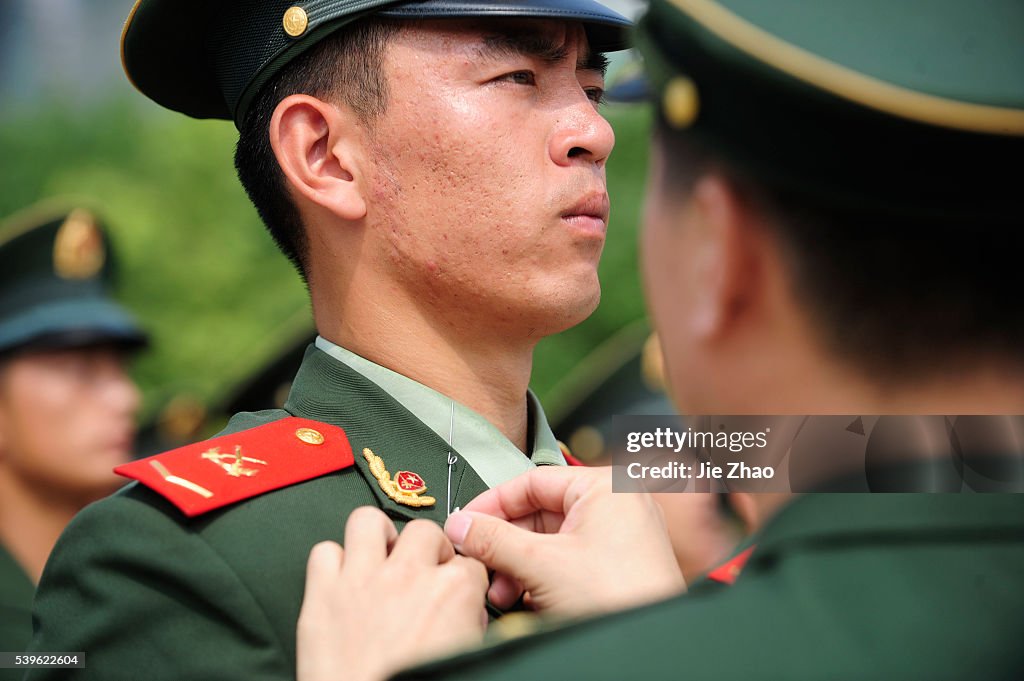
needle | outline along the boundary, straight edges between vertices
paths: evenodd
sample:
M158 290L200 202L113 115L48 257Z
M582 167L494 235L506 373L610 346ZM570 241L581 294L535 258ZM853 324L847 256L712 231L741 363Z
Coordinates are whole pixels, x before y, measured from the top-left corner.
M458 458L451 450L453 437L454 419L454 413L455 405L453 399L451 406L450 427L448 439L449 450L447 459L448 467L447 492L447 504L446 502L447 515L450 516L453 511L452 507L451 485L453 468ZM458 506L453 510L458 511Z

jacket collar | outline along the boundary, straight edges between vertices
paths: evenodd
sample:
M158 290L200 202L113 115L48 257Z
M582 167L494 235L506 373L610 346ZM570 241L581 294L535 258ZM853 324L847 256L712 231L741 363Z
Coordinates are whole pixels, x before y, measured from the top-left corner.
M349 367L311 345L307 350L284 408L291 414L339 426L344 429L352 447L356 467L384 510L393 517L405 520L427 518L443 524L447 516L449 466L448 459L449 451L459 457L451 472L451 507L463 506L488 488L461 455L381 388ZM382 489L363 455L364 447L379 456L393 479L399 471L411 471L422 477L427 486L425 494L436 498L436 504L424 507L411 507L394 501Z

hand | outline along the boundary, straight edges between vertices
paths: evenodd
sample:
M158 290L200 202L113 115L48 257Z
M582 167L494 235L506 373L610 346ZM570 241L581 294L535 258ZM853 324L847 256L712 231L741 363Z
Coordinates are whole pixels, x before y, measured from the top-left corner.
M664 515L676 558L684 578L688 582L704 574L727 559L743 537L739 529L729 522L719 508L719 494L707 492L669 493L652 494Z
M643 493L612 494L610 468L550 468L533 470L482 494L448 520L444 530L462 554L479 560L499 572L489 592L491 602L502 607L525 587L531 606L541 611L569 617L631 607L679 593L686 589L659 508L650 495Z
M484 604L488 583L486 569L477 561L456 555L452 546L438 526L428 520L412 520L399 536L392 521L380 510L366 506L352 512L346 525L344 550L335 542L323 542L313 547L308 560L305 593L297 630L297 681L379 680L418 662L443 655L461 647L480 643L487 620Z

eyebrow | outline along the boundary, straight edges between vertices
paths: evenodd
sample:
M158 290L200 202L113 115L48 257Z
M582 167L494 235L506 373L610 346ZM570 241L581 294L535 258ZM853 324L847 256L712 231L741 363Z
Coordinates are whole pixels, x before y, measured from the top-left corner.
M483 45L478 47L476 51L480 59L493 60L524 55L538 59L547 64L556 64L564 61L568 55L568 49L563 45L558 44L548 36L532 31L517 31L483 36ZM576 66L577 70L593 71L605 75L609 62L605 54L588 50L580 54Z

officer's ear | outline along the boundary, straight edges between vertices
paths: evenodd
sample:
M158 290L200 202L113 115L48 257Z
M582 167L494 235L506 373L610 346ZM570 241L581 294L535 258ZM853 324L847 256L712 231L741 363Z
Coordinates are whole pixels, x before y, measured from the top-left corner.
M694 297L694 306L690 328L697 337L710 342L722 341L737 332L753 330L751 325L762 324L770 313L771 297L775 290L774 246L765 229L762 217L730 180L720 174L713 172L697 180L692 193L689 212L696 234L692 263L697 269L692 279L700 289Z
M362 192L360 161L363 147L364 132L355 115L347 108L337 106L307 95L298 94L286 97L277 106L271 120L269 130L270 142L282 171L296 193L301 197L328 210L343 219L354 221L365 217L367 208Z

